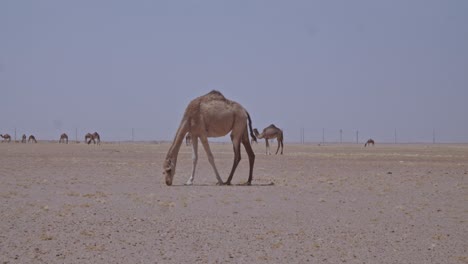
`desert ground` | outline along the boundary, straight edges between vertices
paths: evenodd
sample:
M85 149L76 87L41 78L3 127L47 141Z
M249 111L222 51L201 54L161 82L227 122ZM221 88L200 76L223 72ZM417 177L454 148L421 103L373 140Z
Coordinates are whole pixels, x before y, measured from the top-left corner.
M328 263L468 263L468 144L377 144L368 148L355 144L304 145L285 144L284 155L265 155L264 141L254 146L256 157L252 186L217 186L214 174L201 147L197 172L193 186L183 186L191 172L191 148L183 145L180 152L173 187L165 186L161 166L170 144L138 143L105 143L98 145L49 143L28 144L0 143L0 263ZM232 144L211 144L216 163L223 179L227 179L233 160ZM248 177L248 158L243 149L242 158L233 180L234 185L245 182ZM277 151L275 141L271 151Z

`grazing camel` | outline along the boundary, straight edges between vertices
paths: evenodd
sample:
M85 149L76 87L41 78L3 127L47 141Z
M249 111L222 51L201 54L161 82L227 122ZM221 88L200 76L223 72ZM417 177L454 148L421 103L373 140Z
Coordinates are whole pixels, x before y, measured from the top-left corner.
M60 138L59 143L65 143L65 141L67 145L68 143L68 135L66 133L62 133L64 134L61 134Z
M368 145L372 144L374 146L375 143L373 139L369 139L365 144L364 146L366 147Z
M85 143L86 141L88 145L89 143L90 145L91 141L95 144L97 143L99 146L100 142L100 135L96 132L92 133L94 134L88 133L85 135Z
M33 143L37 143L37 141L35 137L33 136L35 135L30 135L28 139L28 144L31 140Z
M245 185L251 185L255 156L249 141L249 128L251 137L255 138L252 129L250 115L243 106L236 102L227 99L218 91L213 90L207 94L196 98L189 103L186 109L172 144L169 149L163 165L163 173L165 176L165 181L168 186L172 185L173 180L176 170L177 159L179 150L185 135L190 132L192 139L192 173L185 185L192 185L194 179L195 171L198 159L198 140L199 138L207 154L209 162L214 170L218 185L230 185L235 171L241 159L240 145L243 144L248 155L250 168L249 173L249 177ZM214 158L208 142L208 137L219 137L224 136L230 132L231 140L233 144L234 152L234 162L229 177L224 184L215 165Z
M257 138L260 139L265 138L266 144L266 153L267 155L271 155L269 143L269 139L273 139L276 138L278 142L278 147L276 153L277 155L280 147L281 145L281 156L283 153L283 131L279 128L272 124L271 125L264 129L263 130L261 134L259 134L257 129L253 130Z
M90 143L93 137L91 133L87 133L85 136L85 143L88 143L89 145L89 141Z
M192 143L192 138L191 133L187 133L187 134L185 138L186 142L186 146L190 146Z
M23 133L21 143L26 143L27 136L24 134Z
M2 143L7 142L9 143L11 140L11 136L8 134L3 134L5 135L0 134L0 137L4 138L3 139Z

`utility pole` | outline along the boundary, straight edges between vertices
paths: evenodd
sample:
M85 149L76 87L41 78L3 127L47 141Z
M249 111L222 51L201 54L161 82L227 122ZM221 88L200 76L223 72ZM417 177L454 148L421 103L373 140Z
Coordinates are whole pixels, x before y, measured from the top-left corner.
M322 144L326 143L325 142L325 128L323 128L322 131Z
M134 142L134 128L132 128L132 142Z
M394 134L394 143L397 144L397 130L395 127Z
M435 129L433 129L433 143L434 145L436 141L435 136Z
M77 128L75 128L75 143L78 143L77 130Z
M14 134L14 143L16 143L16 139L17 137L16 133L16 129L15 127Z
M305 128L301 129L303 130L302 133L302 141L304 145L305 143Z
M340 130L340 144L342 144L342 134L343 130L341 128Z
M356 134L356 144L359 144L358 137L359 139L359 132L357 129Z
M305 144L305 128L302 128L302 144Z

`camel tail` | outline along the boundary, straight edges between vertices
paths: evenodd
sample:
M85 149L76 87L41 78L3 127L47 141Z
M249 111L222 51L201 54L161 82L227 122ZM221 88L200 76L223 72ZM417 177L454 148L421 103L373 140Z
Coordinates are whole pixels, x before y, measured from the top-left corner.
M252 127L252 123L249 113L246 111L248 118L249 126L250 134L252 138L256 143L257 141L257 139L253 132Z

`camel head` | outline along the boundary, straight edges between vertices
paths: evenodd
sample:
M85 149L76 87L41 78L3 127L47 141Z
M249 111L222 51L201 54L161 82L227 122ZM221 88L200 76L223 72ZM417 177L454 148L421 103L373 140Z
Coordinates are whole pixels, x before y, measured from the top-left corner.
M172 183L175 173L175 163L171 158L167 158L164 162L163 167L163 175L165 175L165 180L167 185L171 187Z
M254 135L258 137L259 133L257 129L255 128L253 129Z

